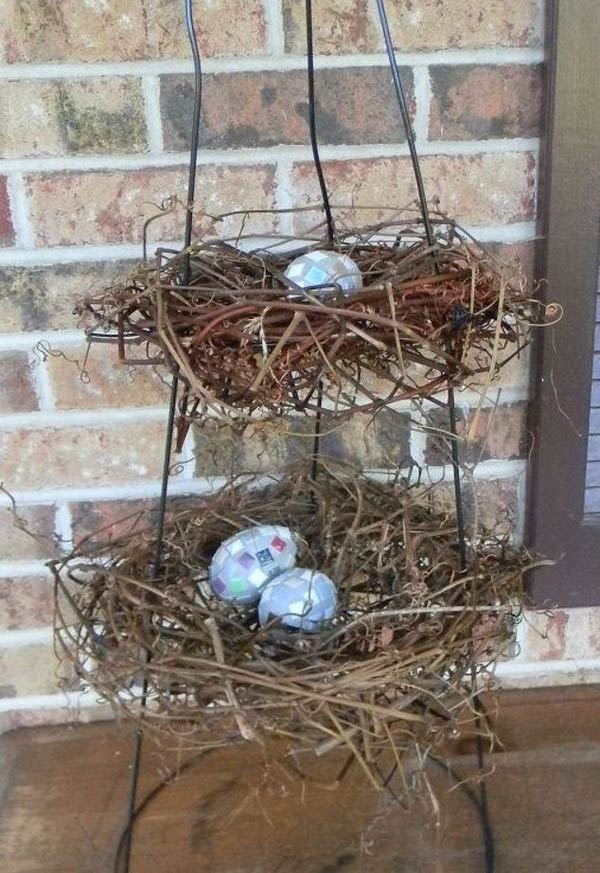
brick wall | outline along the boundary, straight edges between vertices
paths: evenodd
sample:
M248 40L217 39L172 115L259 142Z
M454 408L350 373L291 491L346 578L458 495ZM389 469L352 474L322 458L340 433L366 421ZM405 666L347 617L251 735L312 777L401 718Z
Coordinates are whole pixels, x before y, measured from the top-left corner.
M80 293L109 283L139 257L141 227L163 198L184 192L192 80L180 0L57 0L52 4L5 0L0 32L0 479L16 498L34 539L13 527L9 512L0 513L0 727L64 719L80 701L75 688L67 700L57 692L51 637L51 591L44 562L59 546L119 516L157 495L166 390L157 378L116 366L114 355L98 348L86 365L88 379L77 377L85 349L70 310ZM388 4L395 41L399 47L429 194L482 238L531 268L536 212L538 141L541 120L543 0L397 0ZM302 204L316 194L305 121L303 1L291 0L197 0L195 13L207 72L197 198L210 214L242 206L258 208ZM403 204L413 197L405 143L400 135L372 0L330 0L315 4L320 127L326 173L336 202ZM527 389L526 360L506 371L493 439L479 446L482 460L474 473L480 514L510 516L520 530L526 460L523 428ZM598 616L576 610L548 622L546 637L525 627L521 660L502 668L514 681L531 682L543 671L573 679L575 666L562 658L583 658L589 674ZM273 466L303 449L302 436L263 427L243 446L216 453L207 428L186 445L183 469L171 486L179 493L204 489L207 475L222 475L235 460ZM380 419L376 450L349 426L330 437L338 455L358 451L373 467L383 462L387 442L444 471L438 445L406 427L406 415L400 410ZM174 242L181 236L181 214L160 221L155 238ZM279 219L278 230L300 231L297 219ZM84 697L84 718L102 714ZM465 417L475 396L461 397Z

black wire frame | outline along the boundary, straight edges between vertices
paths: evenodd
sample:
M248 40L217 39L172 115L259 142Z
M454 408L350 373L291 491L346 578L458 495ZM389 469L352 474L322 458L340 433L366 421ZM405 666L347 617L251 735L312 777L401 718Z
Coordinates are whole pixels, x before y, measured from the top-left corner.
M375 0L388 60L394 93L409 151L425 235L430 246L436 246L417 147L390 29L385 0ZM186 26L194 66L194 95L184 237L184 252L191 246L197 169L197 157L202 105L202 63L193 19L193 0L183 0ZM307 83L309 107L308 118L312 154L326 220L328 242L333 245L336 237L335 226L325 176L319 152L316 111L317 105L315 88L313 19L312 0L305 0L307 49ZM153 577L158 578L161 572L164 543L164 529L179 390L179 377L176 371L172 378L168 417L166 429L160 493L157 507L156 544L153 566ZM467 561L464 510L454 389L450 380L447 398L451 446L458 547L461 570L466 570ZM116 857L116 869L129 873L143 743L143 731L140 727L135 734L126 824ZM314 426L313 461L313 475L317 476L322 396L321 390ZM485 785L482 780L480 788L480 804L485 832L491 834ZM483 745L481 737L482 715L477 697L477 745L479 765L483 769ZM190 255L183 260L181 285L189 285ZM486 873L493 873L494 861L486 840ZM140 701L142 713L147 703L147 682L145 678ZM151 652L146 652L147 664L151 659Z

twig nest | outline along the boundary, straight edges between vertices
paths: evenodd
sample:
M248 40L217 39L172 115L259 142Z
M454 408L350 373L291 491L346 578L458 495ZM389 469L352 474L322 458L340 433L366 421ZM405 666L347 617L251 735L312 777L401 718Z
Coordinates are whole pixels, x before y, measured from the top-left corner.
M454 519L433 510L429 491L379 482L343 466L321 463L315 481L309 468L293 468L266 487L263 480L231 484L216 495L175 504L165 520L163 569L158 579L152 576L155 537L152 512L139 525L107 543L84 543L67 558L53 564L57 595L57 645L73 672L119 712L165 743L181 742L197 748L241 738L281 736L305 751L345 747L375 779L377 752L387 749L400 756L405 749L445 742L448 725L470 719L471 671L485 669L512 636L511 618L523 603L523 576L532 561L526 552L495 536L470 545L468 570L461 574ZM259 611L214 597L208 587L209 567L221 542L253 525L282 525L298 535L298 564L312 579L311 610L314 604L315 582L324 573L335 587L338 606L332 617L333 591L324 581L319 627L302 624L314 615L302 612L299 628L259 619ZM284 613L270 592L263 607L288 621L296 606ZM147 683L147 708L141 717L139 677Z
M125 282L81 301L76 310L86 317L90 339L118 342L121 358L136 365L165 363L187 387L179 421L180 437L193 418L209 411L220 418L276 417L294 411L312 413L322 405L340 419L358 410L370 413L402 400L426 397L453 386L474 384L493 378L501 366L528 344L530 323L537 304L527 296L524 279L516 267L510 272L445 221L438 223L435 245L429 246L418 223L397 223L352 231L332 246L325 241L301 254L283 252L274 245L251 253L217 240L203 241L176 255L159 251L155 261L139 268Z

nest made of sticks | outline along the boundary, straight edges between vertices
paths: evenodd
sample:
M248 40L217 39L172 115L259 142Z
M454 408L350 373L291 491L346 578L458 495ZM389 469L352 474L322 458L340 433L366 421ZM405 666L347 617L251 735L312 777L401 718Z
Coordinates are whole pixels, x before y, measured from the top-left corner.
M53 563L57 596L56 641L62 657L80 678L113 707L163 743L203 748L243 740L285 737L297 752L323 753L341 747L347 749L374 783L378 782L376 759L386 750L399 760L409 748L438 748L472 718L473 673L489 668L512 636L512 620L523 604L523 575L533 562L527 552L496 536L468 546L468 570L461 572L455 520L432 509L431 493L400 481L379 482L344 467L320 462L316 479L310 470L294 470L267 484L260 480L227 485L219 494L175 505L166 519L162 577L151 578L156 535L149 514L132 517L131 529L114 540L94 545L83 541L65 561ZM205 583L211 558L223 538L260 522L288 525L301 542L298 565L322 570L336 582L340 605L338 615L325 631L311 634L258 625L256 610L244 610L215 599ZM143 713L139 702L147 692L147 704Z
M464 385L490 378L528 343L530 322L539 316L539 305L529 297L520 268L503 265L445 218L435 220L435 244L429 245L418 220L397 218L384 223L347 231L332 244L320 238L291 243L290 238L272 237L259 244L241 236L230 243L211 238L179 253L158 250L155 260L144 264L125 281L80 301L76 310L85 319L91 340L117 342L121 358L131 364L164 364L184 381L187 391L181 412L187 420L207 410L236 417L280 415L293 410L313 411L323 404L340 417L358 409L370 412L399 400L429 396L452 384ZM354 259L363 276L363 289L346 297L338 286L303 291L283 275L288 264L301 252L319 248L341 251ZM132 342L144 350L142 357L127 348Z

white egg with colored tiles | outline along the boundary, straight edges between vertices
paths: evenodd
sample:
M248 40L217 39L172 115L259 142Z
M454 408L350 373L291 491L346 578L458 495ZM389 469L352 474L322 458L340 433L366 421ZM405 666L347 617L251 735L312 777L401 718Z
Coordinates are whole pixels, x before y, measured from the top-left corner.
M258 602L262 588L277 575L294 566L296 558L297 547L292 533L287 527L280 525L259 525L242 531L226 539L218 548L211 562L209 572L209 583L212 590L221 600L229 601L241 606L253 606Z

